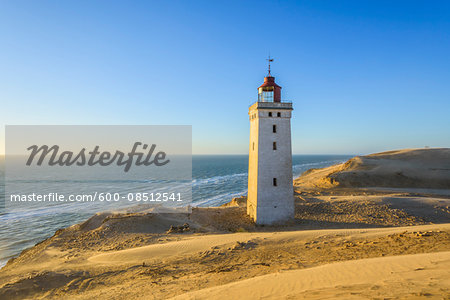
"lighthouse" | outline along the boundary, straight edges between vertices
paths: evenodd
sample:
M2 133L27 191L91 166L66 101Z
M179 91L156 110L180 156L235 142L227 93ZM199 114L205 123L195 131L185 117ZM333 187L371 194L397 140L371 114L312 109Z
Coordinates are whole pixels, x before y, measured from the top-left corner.
M258 224L273 224L282 223L294 217L293 177L292 170L291 130L290 121L293 108L291 102L281 101L281 87L275 83L275 79L271 74L270 63L274 60L269 58L268 75L264 78L264 82L258 89L258 100L249 107L250 133L248 182L247 213Z

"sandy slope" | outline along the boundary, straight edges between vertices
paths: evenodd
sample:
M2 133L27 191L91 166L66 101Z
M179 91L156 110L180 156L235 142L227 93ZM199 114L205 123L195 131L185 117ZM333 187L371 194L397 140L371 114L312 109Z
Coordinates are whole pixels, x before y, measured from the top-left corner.
M270 232L260 232L225 234L218 234L186 237L180 240L169 242L162 244L156 244L124 250L93 255L87 259L89 262L112 265L113 264L139 264L143 262L150 263L153 261L169 258L184 257L215 248L228 248L234 246L237 242L246 243L258 241L263 241L266 243L280 244L293 241L297 242L302 241L313 240L325 236L337 236L358 239L372 239L376 237L390 235L401 232L410 231L419 231L450 230L450 224L442 224L438 225L429 225L409 227L386 228L366 229L353 229L292 231Z
M450 189L450 149L446 148L439 148L437 149L408 149L384 152L370 155L354 157L345 163L321 169L312 169L307 171L299 178L295 180L295 185L304 189L319 188L348 187L392 187L415 188L427 188Z
M409 275L410 269L402 269L406 264L403 259L387 261L385 269L381 264L361 261L349 264L331 264L327 267L313 268L319 265L365 258L386 257L417 253L447 253L450 249L450 223L418 226L387 228L260 232L249 232L229 234L195 235L178 234L176 240L123 250L102 252L92 251L72 252L47 246L43 251L26 262L8 265L0 275L0 298L15 299L31 298L35 299L68 297L75 299L109 298L114 299L133 298L160 299L175 296L207 298L209 294L233 296L235 292L248 297L254 295L284 295L289 291L301 296L303 292L339 293L343 285L347 292L360 291L373 295L370 289L364 288L372 278L378 278L398 267L397 274ZM447 282L441 278L450 276L448 267L439 263L432 275L411 292L450 295ZM411 258L410 263L411 268L430 268L427 258ZM398 277L392 284L408 285L418 278ZM266 287L257 294L248 290L247 281ZM368 287L379 286L379 293L389 291L390 281L383 284L375 283ZM289 285L285 288L279 282L285 282ZM437 261L434 254L430 254L433 261ZM219 287L228 283L234 283L230 286ZM296 270L292 275L286 270ZM190 292L198 290L198 294Z
M172 299L237 299L247 294L246 299L341 299L381 297L402 297L423 296L441 298L450 295L450 252L431 253L366 259L334 263L301 270L296 270L274 273L228 284L184 294Z

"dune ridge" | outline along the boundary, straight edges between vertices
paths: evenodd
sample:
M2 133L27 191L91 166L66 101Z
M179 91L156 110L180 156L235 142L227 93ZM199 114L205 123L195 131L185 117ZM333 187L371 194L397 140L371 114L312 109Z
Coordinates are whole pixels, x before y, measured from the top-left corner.
M447 292L449 284L448 273L450 266L450 252L432 253L394 256L390 257L372 258L333 263L307 269L288 271L270 274L184 294L170 299L236 299L244 295L248 295L245 299L306 299L323 297L323 299L347 299L357 297L361 298L380 297L388 297L392 296L408 298L421 296L425 297L440 296ZM408 284L403 283L407 280Z
M326 189L340 187L350 188L373 187L414 188L443 189L450 189L450 148L437 148L433 149L407 149L390 151L355 157L342 164L340 164L321 169L311 169L305 172L293 182L297 187L305 189L312 189L317 188Z

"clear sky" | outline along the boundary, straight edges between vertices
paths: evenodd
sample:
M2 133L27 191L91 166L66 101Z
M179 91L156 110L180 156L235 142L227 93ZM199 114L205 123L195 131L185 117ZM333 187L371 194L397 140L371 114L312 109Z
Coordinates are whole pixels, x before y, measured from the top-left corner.
M399 148L432 147L450 147L450 1L166 1L3 1L0 6L0 125L15 124L191 124L193 128L193 152L199 154L243 154L248 152L249 123L247 113L249 105L257 99L257 89L266 74L266 58L269 53L275 58L272 70L278 84L282 86L282 97L294 103L292 126L293 152L299 154L361 154ZM2 129L0 142L3 149L4 133Z

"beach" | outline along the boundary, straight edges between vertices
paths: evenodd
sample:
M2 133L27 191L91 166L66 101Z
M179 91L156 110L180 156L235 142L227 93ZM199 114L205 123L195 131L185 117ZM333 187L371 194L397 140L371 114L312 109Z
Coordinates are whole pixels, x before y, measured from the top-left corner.
M76 299L108 298L183 299L227 299L241 297L252 299L322 299L413 298L444 299L450 297L450 157L450 149L420 149L397 151L353 158L342 164L308 171L294 181L295 219L277 226L256 226L246 214L246 197L238 197L226 204L216 207L194 207L191 214L133 213L98 213L84 222L57 231L53 236L26 250L0 270L0 298L11 299L67 298Z

